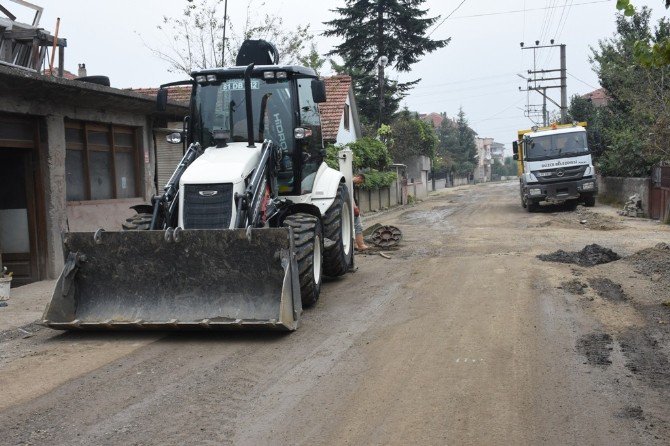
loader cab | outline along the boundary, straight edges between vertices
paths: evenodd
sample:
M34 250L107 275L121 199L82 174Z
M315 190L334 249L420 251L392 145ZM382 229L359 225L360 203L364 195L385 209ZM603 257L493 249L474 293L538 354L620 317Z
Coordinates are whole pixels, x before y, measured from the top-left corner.
M315 174L322 162L324 154L318 103L325 101L323 81L319 80L312 69L295 66L262 65L254 67L251 73L251 104L253 123L248 126L244 74L245 67L205 70L193 73L194 84L191 103L191 126L188 143L199 141L203 148L215 146L223 148L230 143L246 143L259 145L266 139L270 139L281 148L282 155L278 175L280 195L300 195L311 192ZM252 129L251 139L248 129Z

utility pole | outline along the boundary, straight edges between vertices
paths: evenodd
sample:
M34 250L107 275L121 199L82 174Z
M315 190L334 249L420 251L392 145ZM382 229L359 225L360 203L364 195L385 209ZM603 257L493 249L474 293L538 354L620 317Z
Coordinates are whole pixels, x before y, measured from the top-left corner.
M223 31L223 35L222 56L222 62L221 67L225 67L225 52L226 36L227 14L227 6L228 0L225 0L224 5L224 16Z
M528 77L520 76L527 81L527 88L523 89L519 86L519 91L535 92L539 93L543 98L542 113L542 121L545 126L549 125L547 106L547 100L555 105L560 109L561 119L561 123L567 123L567 113L568 109L567 96L567 78L566 55L566 44L554 44L553 38L548 45L540 45L540 41L535 41L535 46L525 47L522 41L521 46L522 50L533 50L533 69L527 71ZM560 68L556 69L537 69L537 50L545 48L558 48L560 49ZM560 105L546 93L548 89L560 89ZM538 106L532 105L528 102L525 114L529 117L538 115ZM556 81L561 81L557 86ZM554 73L558 73L558 78Z
M381 128L383 116L383 110L385 105L384 96L384 68L388 62L388 58L385 56L380 56L378 60L378 71L379 93L379 118L378 127Z
M567 124L567 111L568 107L567 100L567 79L566 56L566 45L561 43L560 48L560 60L561 70L560 74L561 78L561 120L563 124Z

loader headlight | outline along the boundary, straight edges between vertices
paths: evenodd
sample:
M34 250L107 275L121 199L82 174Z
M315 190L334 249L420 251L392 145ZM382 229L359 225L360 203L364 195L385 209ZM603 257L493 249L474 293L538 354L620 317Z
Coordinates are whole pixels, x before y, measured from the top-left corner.
M595 187L595 183L593 182L586 182L588 183L584 183L582 187L583 190L593 190Z
M287 72L282 71L278 71L277 73L276 71L276 78L279 79L286 79L287 77Z
M215 74L210 74L206 76L206 80L209 82L216 82L217 80L217 78Z
M199 75L195 77L196 82L199 83L205 83L207 81L206 76L203 75Z
M263 78L266 79L274 79L275 77L275 73L271 71L267 71L263 73Z
M533 189L529 189L529 193L531 196L535 196L540 195L542 194L541 189L535 188L531 188Z

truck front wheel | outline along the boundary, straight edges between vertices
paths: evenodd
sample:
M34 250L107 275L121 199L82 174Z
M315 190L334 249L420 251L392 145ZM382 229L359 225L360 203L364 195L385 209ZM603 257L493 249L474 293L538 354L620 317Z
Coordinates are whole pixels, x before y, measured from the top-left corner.
M596 198L594 195L591 195L584 197L584 206L589 207L594 207L596 202Z
M529 213L533 213L537 211L539 207L539 204L530 199L526 198L524 200L526 211Z

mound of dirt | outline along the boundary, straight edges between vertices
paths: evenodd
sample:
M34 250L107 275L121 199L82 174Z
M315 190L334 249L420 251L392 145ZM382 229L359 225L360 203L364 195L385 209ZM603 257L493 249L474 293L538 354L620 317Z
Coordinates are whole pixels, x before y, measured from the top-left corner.
M636 271L646 276L654 278L658 280L664 280L670 282L670 245L664 243L660 243L654 247L642 250L627 258L628 262L632 263Z
M588 279L589 284L597 293L601 298L614 302L622 302L627 300L628 298L624 292L621 285L611 281L610 279L597 277Z
M610 249L601 246L597 244L592 244L584 247L581 251L575 252L568 252L561 250L548 254L542 254L537 256L540 260L554 262L575 264L588 267L615 261L621 258L619 255Z
M618 230L624 227L617 219L611 216L592 211L586 208L580 207L573 212L570 212L559 214L555 221L559 226L585 229L603 231Z

